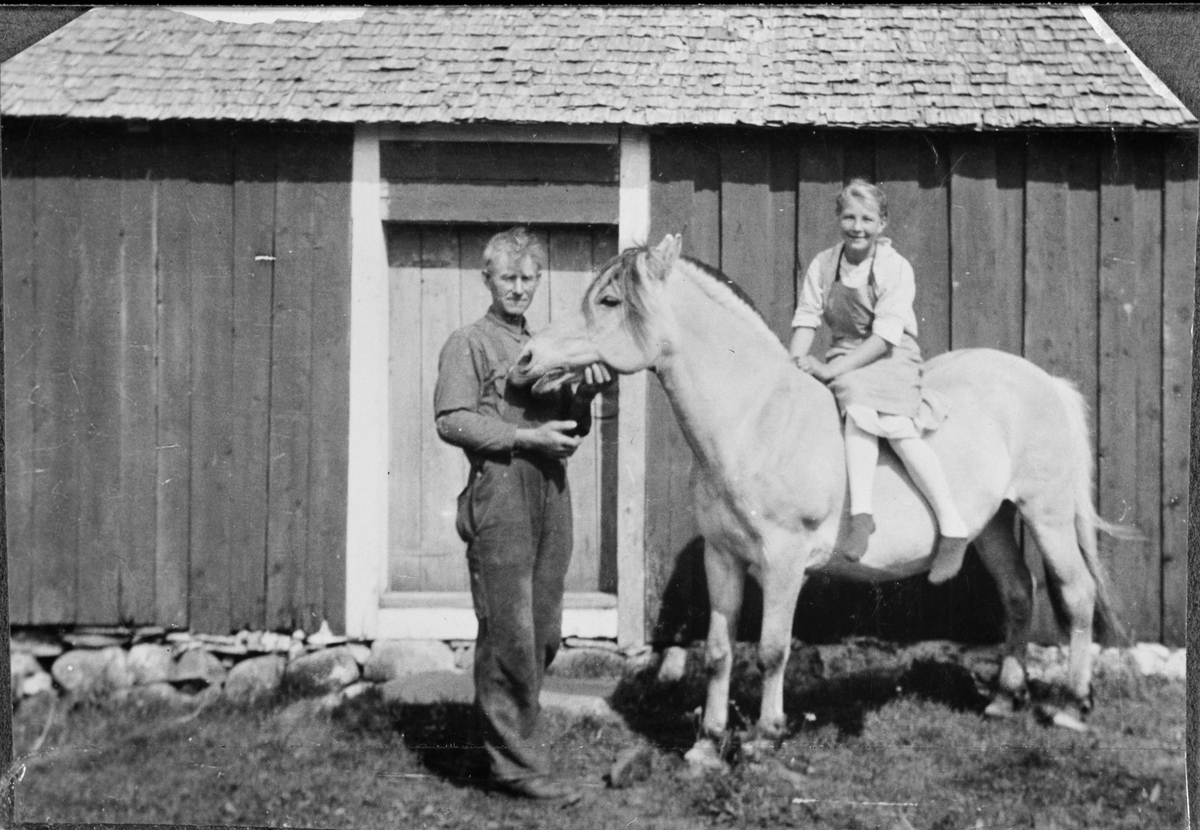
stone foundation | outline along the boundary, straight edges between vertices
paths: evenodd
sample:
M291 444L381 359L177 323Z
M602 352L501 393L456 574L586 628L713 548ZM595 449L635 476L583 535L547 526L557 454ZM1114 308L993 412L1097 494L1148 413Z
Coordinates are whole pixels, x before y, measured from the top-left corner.
M80 700L100 697L132 701L161 701L196 704L219 698L243 704L285 691L293 695L315 697L330 707L375 685L396 691L412 676L458 675L469 685L475 644L467 641L415 640L350 641L323 628L315 634L242 631L235 635L208 635L158 629L82 628L56 635L33 631L13 631L10 654L13 702L48 691ZM648 647L622 651L613 641L566 638L549 672L550 676L575 679L610 678L656 665L660 682L678 680L683 674L688 651L677 646L656 653ZM1186 672L1186 651L1145 643L1126 649L1093 647L1096 674L1158 676L1183 680ZM1027 656L1029 678L1047 682L1062 682L1066 669L1066 647L1030 645ZM839 661L853 656L853 644L824 647L829 671L838 672Z

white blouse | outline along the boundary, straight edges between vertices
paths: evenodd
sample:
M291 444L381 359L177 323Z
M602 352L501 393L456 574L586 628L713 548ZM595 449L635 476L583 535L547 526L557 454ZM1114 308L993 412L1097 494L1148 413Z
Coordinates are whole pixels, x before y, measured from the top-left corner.
M799 298L792 324L793 328L817 328L821 325L825 294L834 281L834 270L841 262L840 273L841 281L847 288L858 288L867 284L873 263L877 293L872 331L890 344L898 345L906 332L916 340L918 332L913 306L915 299L915 277L910 263L893 248L889 239L882 237L877 240L875 256L853 266L841 257L842 243L820 252L811 262L803 278L798 294Z

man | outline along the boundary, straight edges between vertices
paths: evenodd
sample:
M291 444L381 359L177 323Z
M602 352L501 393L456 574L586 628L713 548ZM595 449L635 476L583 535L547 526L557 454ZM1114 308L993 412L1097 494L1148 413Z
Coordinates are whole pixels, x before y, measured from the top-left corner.
M434 404L438 433L444 441L463 448L470 462L469 480L458 501L457 530L465 542L478 629L474 671L476 704L494 783L511 794L571 804L582 794L549 774L549 761L539 731L539 696L545 672L560 646L564 583L572 548L571 508L565 464L591 426L590 403L611 377L604 366L589 366L576 391L566 387L541 398L508 382L508 373L529 337L524 318L546 264L546 249L526 229L518 227L494 236L485 248L483 278L493 300L484 318L453 333L441 351Z

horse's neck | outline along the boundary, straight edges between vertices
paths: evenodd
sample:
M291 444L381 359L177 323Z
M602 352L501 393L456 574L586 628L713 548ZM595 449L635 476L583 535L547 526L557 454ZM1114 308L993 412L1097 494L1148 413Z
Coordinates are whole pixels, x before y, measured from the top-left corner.
M693 451L704 466L737 476L742 466L762 463L753 449L772 443L763 439L774 429L794 430L822 415L829 406L821 406L826 390L791 366L786 350L757 314L731 296L727 300L715 299L712 291L703 290L693 279L675 279L669 290L675 319L672 334L675 341L656 369ZM804 385L811 381L811 394L805 394ZM804 436L794 436L802 444ZM836 413L832 418L836 432Z

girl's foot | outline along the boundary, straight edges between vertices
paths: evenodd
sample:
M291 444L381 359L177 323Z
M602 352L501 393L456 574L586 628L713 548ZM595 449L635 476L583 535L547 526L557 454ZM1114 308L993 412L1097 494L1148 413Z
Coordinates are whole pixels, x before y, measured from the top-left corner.
M933 564L928 577L931 584L942 584L956 575L962 567L964 557L969 541L967 537L947 536L939 536L933 560Z
M846 558L852 561L858 561L866 554L870 534L874 532L875 528L872 514L868 513L851 514L848 529L843 548L839 552Z

